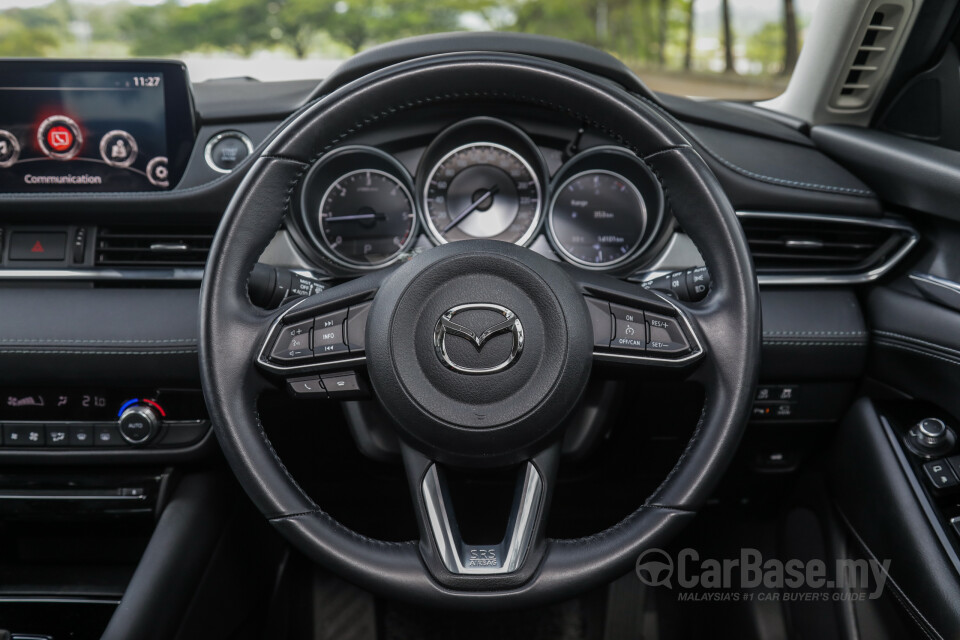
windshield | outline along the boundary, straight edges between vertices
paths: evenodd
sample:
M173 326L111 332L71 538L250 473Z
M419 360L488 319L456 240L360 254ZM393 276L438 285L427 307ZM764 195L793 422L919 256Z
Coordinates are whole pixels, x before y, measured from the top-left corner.
M816 0L273 0L15 0L0 0L0 55L15 57L167 57L185 60L194 81L233 76L249 76L263 81L321 77L357 51L402 37L457 30L502 30L555 36L582 42L610 52L636 71L652 89L675 94L745 100L771 98L784 90L797 59Z

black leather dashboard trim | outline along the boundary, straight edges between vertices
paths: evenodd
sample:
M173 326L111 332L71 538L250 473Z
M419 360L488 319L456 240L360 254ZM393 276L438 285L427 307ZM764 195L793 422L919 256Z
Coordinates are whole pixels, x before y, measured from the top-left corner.
M839 288L792 288L786 289L762 288L761 293L763 320L763 347L761 363L761 378L765 380L824 380L853 379L863 375L870 335L867 329L859 301L851 289Z
M118 380L131 385L199 384L197 345L198 291L190 289L0 288L0 324L0 384L19 385L55 382L59 384L116 384Z
M809 147L815 146L806 133L810 129L807 123L795 118L746 103L732 102L721 100L696 100L680 96L656 92L656 96L664 108L671 112L675 117L687 123L719 128L723 129Z
M881 202L867 185L818 150L804 146L747 134L681 122L656 102L640 97L648 104L685 131L694 148L700 152L723 186L728 197L738 210L775 211L878 216L883 214Z
M194 99L200 122L205 125L271 120L281 120L307 103L318 85L316 80L302 80L267 82L260 82L247 78L230 78L193 84Z
M563 63L612 81L631 91L649 97L655 97L638 77L616 58L593 47L572 41L546 36L505 32L456 32L433 34L408 38L373 47L347 60L317 87L312 97L316 98L378 69L417 58L448 53L491 52L514 53Z
M874 189L885 202L902 206L960 221L960 212L956 205L960 195L960 152L930 144L871 129L841 125L820 125L811 130L812 138L821 149L847 166Z

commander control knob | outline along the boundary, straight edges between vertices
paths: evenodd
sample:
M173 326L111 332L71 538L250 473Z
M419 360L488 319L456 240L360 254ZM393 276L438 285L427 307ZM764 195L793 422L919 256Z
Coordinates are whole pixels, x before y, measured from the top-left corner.
M956 444L956 435L941 419L932 417L923 419L910 428L905 439L905 445L915 454L923 458L928 459L951 453Z
M152 407L141 404L136 404L126 408L121 414L118 421L120 434L129 444L138 445L147 443L158 431L160 422L156 412Z
M947 428L942 420L935 418L927 418L920 421L917 425L919 438L924 445L931 447L936 447L942 444L947 436Z

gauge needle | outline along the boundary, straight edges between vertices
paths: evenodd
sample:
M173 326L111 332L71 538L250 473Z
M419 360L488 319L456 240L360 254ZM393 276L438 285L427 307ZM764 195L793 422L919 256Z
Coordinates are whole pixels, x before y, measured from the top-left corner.
M330 216L326 218L326 223L340 222L359 221L385 219L386 218L385 214L379 213L365 213L360 214L337 216Z
M446 233L458 225L465 218L482 205L485 200L496 194L499 190L499 186L495 185L490 188L460 213L449 223L442 229L441 233Z

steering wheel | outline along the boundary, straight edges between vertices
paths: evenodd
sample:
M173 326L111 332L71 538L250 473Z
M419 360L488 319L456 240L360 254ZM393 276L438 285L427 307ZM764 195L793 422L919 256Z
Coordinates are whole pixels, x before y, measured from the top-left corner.
M435 56L398 64L361 78L312 103L287 120L255 161L227 210L212 247L201 291L200 361L205 398L222 450L245 491L277 531L305 554L342 577L387 596L446 608L523 607L565 598L625 574L644 549L664 544L696 516L734 454L749 414L758 369L760 342L759 296L751 258L737 218L713 174L676 127L656 107L610 83L560 63L515 54L463 53ZM246 285L253 266L279 227L304 176L315 162L357 133L427 106L456 107L477 100L552 110L601 130L637 155L659 181L666 206L701 251L714 283L707 297L698 303L680 303L616 278L560 264L525 248L494 241L473 240L447 244L422 252L396 268L368 274L269 313L251 304ZM626 374L670 369L702 383L706 402L699 422L677 464L641 506L615 526L580 539L547 539L543 532L555 482L564 420L578 404L596 361L610 362ZM341 525L305 494L274 451L257 415L257 397L278 380L313 372L365 369L374 395L390 415L396 429L419 526L420 540L397 543L368 538ZM444 468L465 467L480 473L513 465L520 469L505 538L482 545L464 544L452 509ZM270 360L270 350L284 332L361 307L368 316L362 342L333 360L290 366ZM645 324L660 331L657 346L633 351L611 349L611 340L629 340L626 323Z

